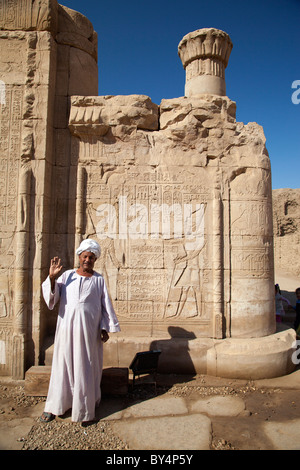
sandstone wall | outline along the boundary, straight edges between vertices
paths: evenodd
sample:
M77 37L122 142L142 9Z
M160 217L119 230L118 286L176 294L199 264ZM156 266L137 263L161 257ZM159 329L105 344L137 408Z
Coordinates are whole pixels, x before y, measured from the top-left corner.
M77 162L76 229L77 244L85 237L99 238L104 250L96 267L105 275L121 323L123 336L166 337L169 329L182 335L191 333L197 338L249 337L264 336L274 331L273 299L273 245L270 164L262 128L255 123L245 125L235 121L235 104L227 97L208 95L163 100L160 106L154 105L147 96L73 97L70 116L70 128L73 135L72 142L73 160ZM186 212L190 208L190 227L185 226ZM170 231L164 231L163 222L168 221ZM157 231L152 221L157 216Z
M97 37L90 22L81 14L60 5L54 0L1 0L0 5L0 130L1 199L0 214L1 219L0 316L0 373L23 377L26 366L40 360L41 344L47 331L55 321L55 317L48 314L42 301L40 285L47 272L52 250L67 252L69 227L68 212L72 189L69 185L70 135L68 127L69 99L74 93L87 94L98 94Z
M275 272L281 272L289 274L294 277L300 276L300 189L291 189L285 188L283 189L277 189L272 191L273 207L274 244L274 254ZM300 278L299 283L300 286Z

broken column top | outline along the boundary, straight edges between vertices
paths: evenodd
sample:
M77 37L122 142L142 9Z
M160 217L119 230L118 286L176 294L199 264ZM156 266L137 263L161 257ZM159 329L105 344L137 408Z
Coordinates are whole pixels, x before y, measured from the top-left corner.
M226 96L225 71L233 45L228 34L220 30L213 28L203 28L190 33L183 37L178 46L178 53L186 71L185 96L189 97L201 94L210 94Z

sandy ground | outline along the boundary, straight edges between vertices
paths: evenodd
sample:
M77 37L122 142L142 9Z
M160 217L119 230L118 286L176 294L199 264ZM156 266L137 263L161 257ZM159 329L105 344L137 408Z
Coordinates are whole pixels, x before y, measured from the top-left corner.
M161 443L154 440L158 431L157 422L163 430L167 419L173 423L171 429L165 428L173 434L172 443L180 430L176 423L188 425L191 418L196 417L195 426L202 419L208 420L209 429L207 431L200 426L198 433L201 438L197 451L203 448L213 450L283 450L300 448L300 405L299 401L300 379L300 371L295 371L287 380L275 379L254 382L242 380L232 380L206 376L186 377L167 376L160 377L156 396L150 387L140 387L123 398L104 397L98 410L96 422L87 427L71 422L69 415L56 419L47 425L38 421L44 405L44 398L25 397L23 383L6 380L0 380L0 450L97 450L116 451L148 449L150 435L153 443L151 449L161 449ZM195 427L184 432L185 449L194 449ZM179 410L180 406L185 406L187 411ZM202 409L199 415L199 403Z

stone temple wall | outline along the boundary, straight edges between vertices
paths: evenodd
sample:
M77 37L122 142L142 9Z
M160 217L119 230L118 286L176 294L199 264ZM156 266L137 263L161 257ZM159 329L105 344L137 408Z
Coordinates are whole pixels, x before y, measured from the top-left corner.
M80 14L60 5L54 0L4 0L0 6L1 67L0 160L5 182L1 200L1 239L2 261L0 275L0 373L22 378L29 365L43 364L48 352L47 341L53 339L56 312L48 313L41 297L41 283L47 274L50 258L59 254L66 270L77 265L73 252L82 239L89 237L100 240L102 254L95 267L105 276L122 329L106 346L106 365L128 367L135 353L144 349L158 348L162 350L160 365L162 372L197 372L238 377L242 374L254 378L279 375L290 370L291 333L284 333L278 338L275 333L272 204L270 163L262 128L257 123L237 123L235 117L236 105L226 96L225 73L232 45L229 35L216 29L202 29L186 35L179 44L179 54L186 72L185 96L154 104L149 97L141 95L119 96L97 96L97 48L96 35L90 22Z
M296 277L300 277L300 193L300 189L293 189L286 188L282 189L277 189L272 191L273 214L274 238L274 263L276 270Z
M200 337L222 338L226 336L241 337L263 336L274 332L272 301L273 285L272 219L269 160L265 148L265 139L261 128L255 124L244 125L235 121L235 104L226 97L203 95L199 97L163 100L159 108L145 96L113 97L72 97L70 125L79 154L77 180L78 195L77 228L78 244L82 236L100 238L103 252L97 268L104 271L125 333L132 335L164 335L169 326L180 326Z

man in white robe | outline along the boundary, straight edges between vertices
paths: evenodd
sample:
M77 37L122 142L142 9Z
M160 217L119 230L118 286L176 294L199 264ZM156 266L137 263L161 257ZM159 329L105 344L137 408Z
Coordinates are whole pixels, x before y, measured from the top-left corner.
M109 337L108 333L120 331L119 323L111 302L104 279L101 275L93 270L95 261L100 255L100 245L93 240L85 239L76 251L79 256L80 267L77 269L67 270L56 280L62 269L61 260L56 257L51 260L49 275L42 285L43 295L48 307L51 311L60 299L60 305L56 328L51 376L46 404L41 420L47 423L57 415L62 415L72 407L72 421L86 422L91 421L95 418L95 408L99 405L101 397L100 383L102 375L103 359L103 342L107 341Z

